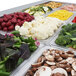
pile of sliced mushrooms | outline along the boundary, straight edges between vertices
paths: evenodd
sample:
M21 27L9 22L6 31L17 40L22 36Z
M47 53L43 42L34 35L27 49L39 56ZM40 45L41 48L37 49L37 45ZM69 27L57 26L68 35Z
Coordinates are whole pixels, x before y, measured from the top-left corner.
M76 56L74 52L70 50L71 51L66 51L66 52L61 50L51 49L52 50L49 49L47 50L44 52L43 52L42 56L40 56L35 64L32 64L32 66L28 71L25 76L76 76Z

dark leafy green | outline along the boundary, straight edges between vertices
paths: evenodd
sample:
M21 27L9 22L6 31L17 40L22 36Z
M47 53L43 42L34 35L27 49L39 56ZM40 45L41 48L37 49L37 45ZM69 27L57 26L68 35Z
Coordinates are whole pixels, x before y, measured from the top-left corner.
M29 44L29 48L31 51L32 52L36 50L37 48L37 46L35 44L36 39L35 41L32 37L28 37L28 39L25 39L25 42Z
M14 36L15 44L14 43L13 47L18 48L24 43L27 43L29 46L30 51L32 52L36 50L37 48L36 44L35 43L36 39L35 41L32 37L28 37L26 40L24 37L20 36L19 32L17 31L13 31L12 34L16 35ZM17 35L18 35L18 36L17 37Z
M17 66L21 64L24 60L21 58L19 58L17 65Z
M4 72L0 71L0 76L10 76L10 72Z
M12 34L6 34L5 36L0 34L0 76L9 76L11 72L12 71L26 59L30 57L32 51L34 51L38 48L37 47L35 43L36 39L35 41L32 37L30 37L26 39L20 35L18 31L13 31Z
M19 49L19 50L21 53L21 57L22 59L26 59L29 58L30 54L31 55L29 48L29 45L27 44L22 44Z

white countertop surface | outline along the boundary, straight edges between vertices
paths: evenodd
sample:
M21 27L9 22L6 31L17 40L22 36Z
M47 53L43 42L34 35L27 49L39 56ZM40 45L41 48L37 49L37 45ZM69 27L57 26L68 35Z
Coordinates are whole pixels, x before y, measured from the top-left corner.
M0 0L0 11L6 10L12 8L17 7L22 5L31 3L36 2L41 0ZM56 1L67 2L72 3L76 3L76 0L55 0ZM51 0L53 1L55 1L53 0Z

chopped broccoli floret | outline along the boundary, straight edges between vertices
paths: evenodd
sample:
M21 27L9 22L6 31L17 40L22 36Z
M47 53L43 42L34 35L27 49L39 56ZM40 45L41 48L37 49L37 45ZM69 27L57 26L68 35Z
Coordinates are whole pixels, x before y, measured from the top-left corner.
M76 48L76 23L74 24L69 24L66 26L65 24L62 28L62 30L61 30L59 35L55 42L57 44L61 46L71 47Z

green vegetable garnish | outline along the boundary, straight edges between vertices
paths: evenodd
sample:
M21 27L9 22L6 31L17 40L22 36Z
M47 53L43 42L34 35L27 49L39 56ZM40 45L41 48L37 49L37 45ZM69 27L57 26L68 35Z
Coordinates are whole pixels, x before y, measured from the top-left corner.
M0 71L0 76L10 76L10 73L8 72L4 72Z
M14 31L10 33L13 34L15 35L21 33L18 31Z
M61 46L71 47L76 49L76 23L72 24L67 24L67 27L65 24L62 28L62 30L61 30L59 35L55 42L57 44Z
M19 58L17 65L20 65L24 60L21 58Z
M30 57L31 53L37 49L37 47L35 44L36 39L35 41L32 37L30 37L26 39L20 35L19 31L13 31L12 34L6 34L5 36L1 34L0 35L0 76L10 76L10 73L18 66L26 59L28 59Z
M38 12L42 12L43 13L39 15L42 15L46 13L51 11L53 9L47 6L41 5L37 5L39 6L33 6L25 10L21 11L23 12L24 11L24 12L28 11L29 14L33 15ZM47 7L47 11L46 9ZM44 7L45 7L45 8L44 9Z

